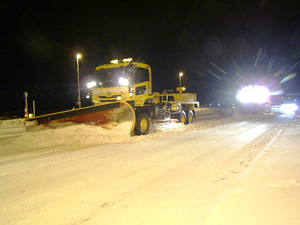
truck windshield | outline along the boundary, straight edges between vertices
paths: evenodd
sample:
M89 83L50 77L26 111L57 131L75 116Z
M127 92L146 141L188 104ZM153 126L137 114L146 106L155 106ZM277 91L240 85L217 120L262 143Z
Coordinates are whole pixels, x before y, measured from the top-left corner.
M136 83L141 83L147 81L149 81L149 72L147 69L136 67L134 69L131 67L117 67L119 68L102 69L97 71L97 80L98 80L101 87L112 87L125 86L133 83L138 84Z
M149 81L149 71L148 69L140 68L137 67L134 72L133 78L133 82L136 83L141 83L147 81Z
M97 71L97 77L102 85L100 86L105 87L116 87L124 84L121 83L120 85L120 78L127 80L128 78L128 73L124 68L120 67L119 68L105 69L104 69Z

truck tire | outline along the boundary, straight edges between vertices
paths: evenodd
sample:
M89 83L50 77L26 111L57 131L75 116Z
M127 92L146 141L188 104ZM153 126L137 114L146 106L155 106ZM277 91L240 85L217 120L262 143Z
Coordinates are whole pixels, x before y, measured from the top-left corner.
M186 124L192 124L194 120L194 114L192 110L189 110L187 113Z
M186 124L186 115L185 111L182 111L179 117L179 122L182 124Z
M145 135L149 133L150 121L150 120L147 114L145 113L141 113L139 114L138 114L136 119L135 134L138 135Z

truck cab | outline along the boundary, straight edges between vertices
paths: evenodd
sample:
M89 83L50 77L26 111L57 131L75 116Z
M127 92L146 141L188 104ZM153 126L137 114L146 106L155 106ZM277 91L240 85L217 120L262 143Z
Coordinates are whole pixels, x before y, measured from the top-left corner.
M92 102L96 105L105 102L127 101L129 103L134 107L141 107L150 102L153 102L154 100L152 93L152 87L151 70L150 66L144 63L138 62L132 62L131 59L126 59L120 62L116 60L112 60L110 64L106 64L96 67L96 72L94 84L96 85L92 89Z

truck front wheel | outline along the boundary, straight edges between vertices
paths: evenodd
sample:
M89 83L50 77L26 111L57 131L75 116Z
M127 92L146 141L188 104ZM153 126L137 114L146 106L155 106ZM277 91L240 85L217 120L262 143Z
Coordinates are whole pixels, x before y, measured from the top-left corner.
M145 135L149 133L150 121L149 116L145 113L141 113L137 115L136 121L135 134L138 135Z

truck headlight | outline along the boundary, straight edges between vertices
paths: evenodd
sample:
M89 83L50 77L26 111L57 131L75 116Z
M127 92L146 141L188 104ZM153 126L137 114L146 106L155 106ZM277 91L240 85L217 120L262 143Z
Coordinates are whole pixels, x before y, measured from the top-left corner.
M280 108L281 112L287 114L295 114L295 111L298 110L298 106L296 104L292 103L288 104L282 104Z
M96 82L94 81L90 81L92 82L88 82L87 85L88 88L92 88L96 86Z

